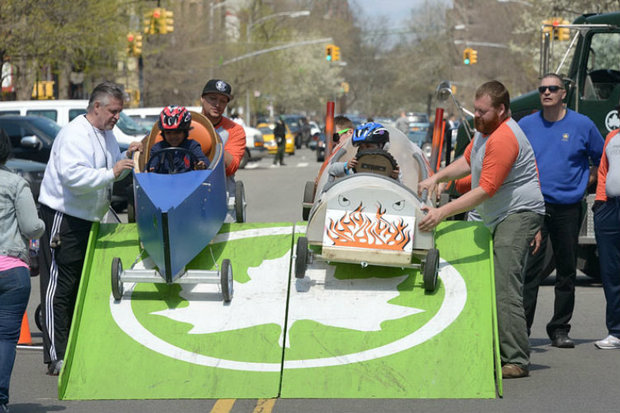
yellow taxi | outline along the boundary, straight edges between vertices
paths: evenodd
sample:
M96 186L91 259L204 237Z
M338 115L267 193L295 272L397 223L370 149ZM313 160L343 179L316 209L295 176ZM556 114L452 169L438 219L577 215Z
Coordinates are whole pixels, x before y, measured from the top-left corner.
M273 130L268 123L259 123L257 127L261 132L263 136L264 145L267 149L269 154L277 154L277 146L274 135ZM285 148L285 153L289 154L291 155L295 153L295 139L287 124L285 137L286 141Z

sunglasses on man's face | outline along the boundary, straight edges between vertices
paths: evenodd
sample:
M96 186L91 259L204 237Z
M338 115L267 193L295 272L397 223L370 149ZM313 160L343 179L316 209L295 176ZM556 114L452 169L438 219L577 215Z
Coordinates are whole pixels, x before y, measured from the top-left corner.
M559 90L563 89L563 87L555 85L550 85L552 86L539 86L538 89L539 93L541 94L545 93L547 89L552 93L558 92Z

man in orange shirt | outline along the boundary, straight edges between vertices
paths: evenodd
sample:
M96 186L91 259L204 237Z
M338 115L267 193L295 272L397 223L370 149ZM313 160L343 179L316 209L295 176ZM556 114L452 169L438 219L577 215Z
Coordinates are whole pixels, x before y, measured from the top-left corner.
M230 198L235 196L235 190L236 186L234 176L239 166L245 151L246 145L246 138L245 131L242 126L230 119L223 116L228 104L233 98L231 86L225 81L217 79L210 79L203 88L201 98L202 112L210 121L221 138L224 145L224 158L226 174L226 184L228 196Z
M517 378L529 375L529 346L522 292L523 286L522 270L529 245L542 224L545 210L533 150L525 135L516 122L511 118L509 106L510 102L509 94L504 85L495 80L481 85L476 92L474 101L476 134L466 149L464 156L418 184L418 191L435 192L438 183L460 178L471 174L471 190L454 201L437 208L423 208L429 211L419 224L420 230L429 231L445 218L475 208L492 235L500 353L503 378Z

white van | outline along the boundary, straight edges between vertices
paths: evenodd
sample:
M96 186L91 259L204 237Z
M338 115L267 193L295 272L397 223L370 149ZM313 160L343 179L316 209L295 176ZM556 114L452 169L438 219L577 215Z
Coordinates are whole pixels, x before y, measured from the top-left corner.
M10 114L43 116L51 119L58 123L61 127L67 124L76 117L86 113L86 109L88 105L88 100L31 100L29 101L4 101L0 102L0 116ZM140 140L150 131L139 125L122 111L120 117L113 131L119 143L127 145L133 141Z

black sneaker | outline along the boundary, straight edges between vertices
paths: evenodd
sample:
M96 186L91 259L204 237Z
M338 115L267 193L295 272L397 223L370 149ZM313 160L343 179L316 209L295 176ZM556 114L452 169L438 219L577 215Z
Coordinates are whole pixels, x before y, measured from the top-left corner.
M9 413L9 410L7 404L3 404L5 403L1 404L0 405L0 413Z
M573 340L569 338L567 333L563 332L556 332L553 337L551 345L555 347L562 348L574 348L575 346Z

